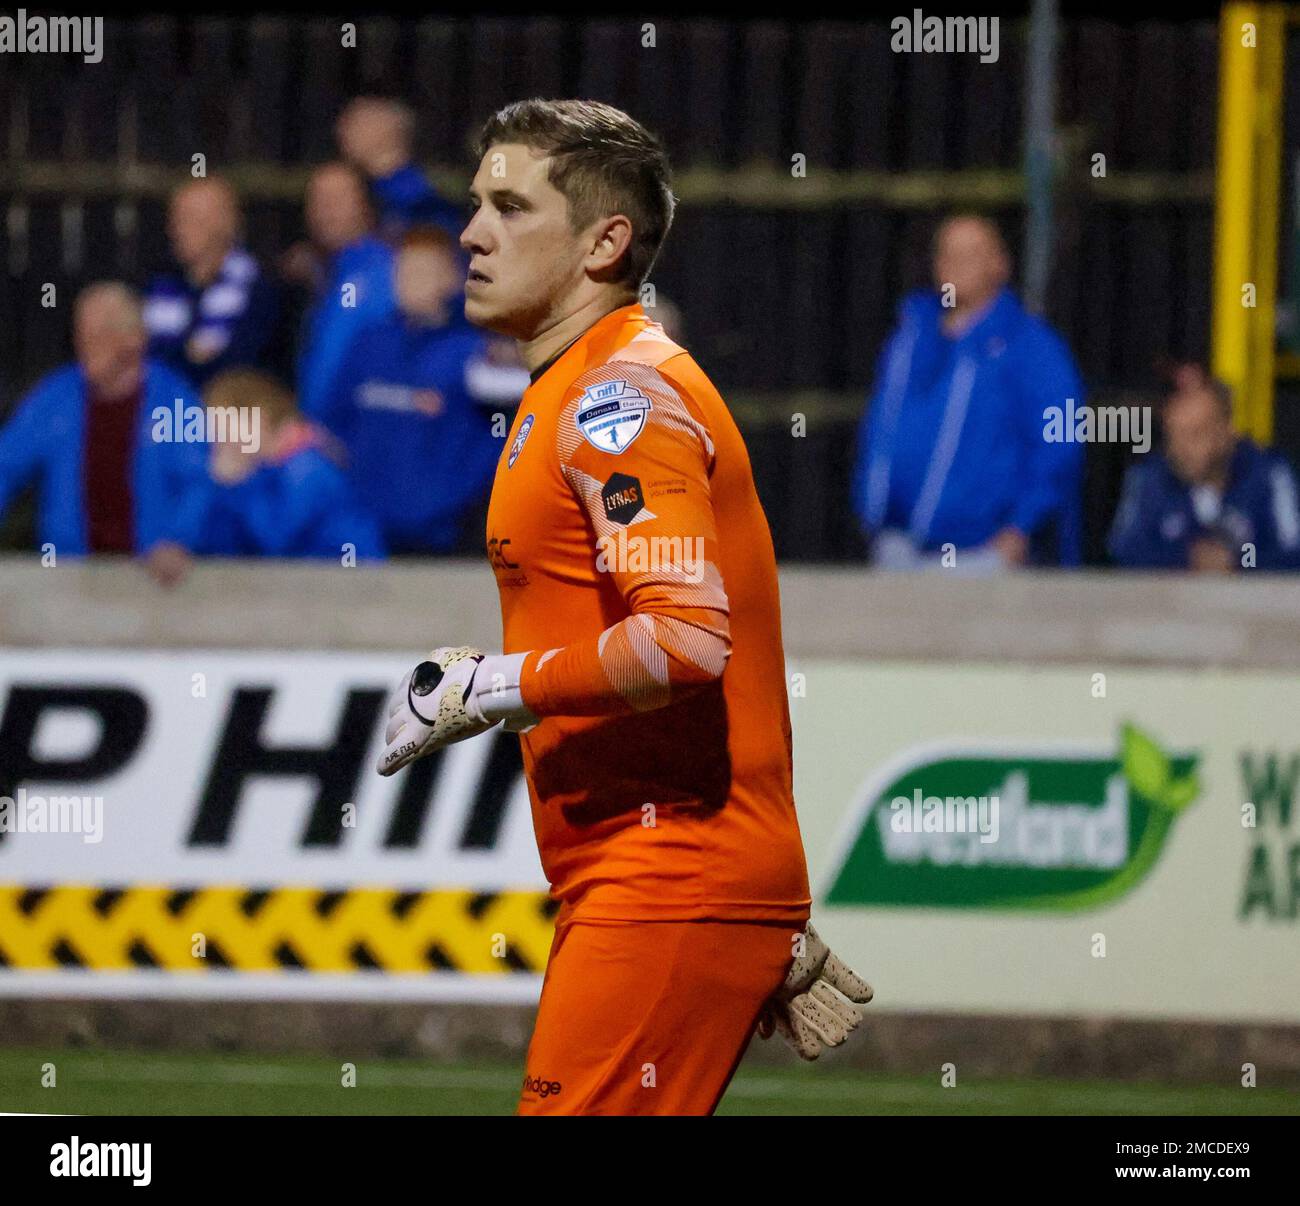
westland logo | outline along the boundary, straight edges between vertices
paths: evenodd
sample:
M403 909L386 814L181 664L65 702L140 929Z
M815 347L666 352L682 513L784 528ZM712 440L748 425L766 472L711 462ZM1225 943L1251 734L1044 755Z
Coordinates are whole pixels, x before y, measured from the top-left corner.
M1177 816L1198 797L1197 755L1170 755L1133 725L1123 726L1118 753L1027 750L926 750L869 781L850 818L830 873L827 904L943 908L1074 910L1096 907L1121 897L1141 882L1158 860ZM981 796L999 799L997 840L991 841L975 827L944 825L943 800L967 801L970 810ZM898 826L890 802L900 797L935 800L934 824Z

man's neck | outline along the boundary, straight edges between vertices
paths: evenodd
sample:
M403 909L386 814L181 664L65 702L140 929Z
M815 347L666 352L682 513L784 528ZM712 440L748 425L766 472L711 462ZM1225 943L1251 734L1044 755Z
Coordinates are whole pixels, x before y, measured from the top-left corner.
M616 297L601 295L584 304L528 340L519 342L519 350L525 366L530 373L567 347L608 314L635 302L635 294Z
M229 253L228 249L197 261L188 269L187 278L191 285L196 287L205 288L215 281Z
M1235 444L1223 459L1210 469L1206 476L1200 484L1211 488L1222 497L1226 492L1228 487Z
M139 389L143 375L141 366L137 365L124 370L102 383L90 382L90 394L97 402L108 403L121 402L135 395Z
M408 325L414 328L431 329L439 329L448 325L450 318L450 309L448 305L444 304L435 309L421 310L403 310L402 315Z
M998 294L994 293L976 302L963 306L959 305L944 316L943 324L945 332L951 335L960 335L968 330L986 314L996 299Z
M350 233L345 240L331 249L326 249L326 255L331 259L350 249L355 247L372 234L372 228L368 226L360 226Z
M412 157L402 149L392 148L374 153L365 164L365 171L371 179L387 179L411 163Z

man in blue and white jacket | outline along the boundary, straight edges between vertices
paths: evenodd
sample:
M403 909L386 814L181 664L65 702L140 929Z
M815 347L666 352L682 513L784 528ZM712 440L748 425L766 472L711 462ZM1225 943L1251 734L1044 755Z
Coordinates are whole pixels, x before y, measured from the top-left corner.
M143 317L150 336L149 353L201 387L216 374L235 366L273 368L281 350L277 346L282 301L279 289L250 253L238 244L240 220L238 198L228 183L217 177L189 181L174 193L169 205L168 230L177 270L155 277L148 289Z
M1044 322L1026 312L1008 286L1011 262L996 226L981 217L961 216L946 220L936 236L933 268L937 292L915 292L902 302L899 325L883 349L875 387L862 424L853 485L855 510L873 542L872 561L883 568L920 568L950 565L959 570L987 571L1029 564L1078 565L1082 553L1081 445L1047 439L1044 412L1051 407L1083 406L1082 383L1066 345Z
M1163 410L1164 449L1137 459L1128 470L1108 546L1114 560L1125 567L1225 573L1241 569L1286 570L1300 569L1300 510L1295 473L1280 455L1260 447L1232 429L1232 393L1222 382L1185 371Z

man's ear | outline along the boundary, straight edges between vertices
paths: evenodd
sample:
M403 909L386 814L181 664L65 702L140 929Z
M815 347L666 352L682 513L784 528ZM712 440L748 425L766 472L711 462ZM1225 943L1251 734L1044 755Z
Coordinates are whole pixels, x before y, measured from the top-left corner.
M625 215L617 214L601 221L594 229L594 236L588 256L588 269L594 276L603 277L613 273L630 247L632 236L632 224Z

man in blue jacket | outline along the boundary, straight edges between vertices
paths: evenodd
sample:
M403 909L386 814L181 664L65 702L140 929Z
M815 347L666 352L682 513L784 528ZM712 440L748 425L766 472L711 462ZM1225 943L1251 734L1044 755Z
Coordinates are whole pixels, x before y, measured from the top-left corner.
M203 529L209 498L205 443L155 439L155 411L194 404L195 396L188 383L162 364L145 358L146 337L139 300L121 283L99 283L86 288L74 304L74 339L77 361L48 375L20 402L0 433L0 514L20 489L35 481L39 486L38 515L39 539L44 557L79 556L95 553L132 553L143 557L157 580L170 585L184 576Z
M1222 573L1239 569L1290 570L1300 568L1300 511L1295 474L1283 458L1236 434L1232 426L1232 392L1221 382L1197 373L1183 373L1163 412L1164 450L1140 458L1128 469L1107 548L1116 562L1127 567L1178 569Z
M1077 565L1082 555L1081 445L1047 438L1045 410L1083 404L1081 381L1065 343L1045 323L1026 312L1008 287L1010 259L995 225L981 217L961 216L946 220L936 235L933 268L937 292L914 292L903 301L899 325L884 348L871 401L862 423L853 486L856 512L873 541L872 562L888 569L947 565L960 570L995 570L1032 563Z
M404 236L395 267L399 311L362 329L349 345L334 388L314 405L304 400L303 411L331 429L347 447L357 494L378 518L385 543L391 552L432 553L455 550L478 505L486 498L509 424L508 416L529 383L523 367L500 354L498 341L466 323L463 312L461 264L453 238L439 227L415 227ZM481 530L472 536L475 547L482 543Z
M310 415L325 405L327 395L335 389L345 350L362 327L392 315L396 305L393 283L393 250L374 233L374 216L364 179L356 169L345 163L327 163L313 172L307 187L306 218L312 242L324 259L315 298L307 314L297 367L298 403Z
M378 207L380 229L387 237L398 238L407 227L418 224L438 224L457 236L466 223L463 210L442 197L414 161L415 117L409 107L397 101L375 96L360 96L351 101L340 114L335 128L341 155L365 174Z

